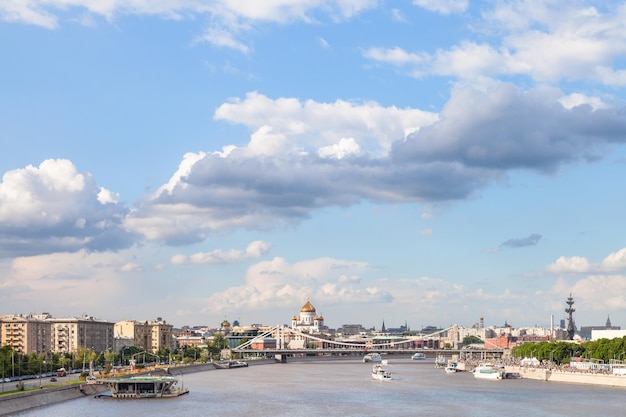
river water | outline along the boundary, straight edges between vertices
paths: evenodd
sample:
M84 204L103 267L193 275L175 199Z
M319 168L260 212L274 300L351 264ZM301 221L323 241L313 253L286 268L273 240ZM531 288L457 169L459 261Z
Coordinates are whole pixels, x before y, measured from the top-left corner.
M252 416L290 417L339 416L499 416L565 416L569 417L590 416L620 416L626 414L625 389L558 383L524 379L492 381L475 379L471 373L446 374L443 369L435 369L433 360L419 361L389 358L388 368L393 374L392 381L375 381L371 379L371 365L355 359L300 362L262 365L228 370L216 370L185 375L182 382L190 390L190 394L172 399L117 400L88 397L16 414L21 417L100 417L123 416L145 417Z

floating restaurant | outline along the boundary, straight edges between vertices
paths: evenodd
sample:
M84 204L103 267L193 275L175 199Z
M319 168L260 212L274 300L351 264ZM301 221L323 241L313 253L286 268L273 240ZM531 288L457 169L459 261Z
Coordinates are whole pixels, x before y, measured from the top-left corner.
M99 383L105 385L111 392L110 398L123 399L152 398L168 398L182 396L190 391L186 388L176 386L180 379L174 377L158 376L136 376L134 377L126 377L102 379ZM100 395L97 397L108 397L108 395Z

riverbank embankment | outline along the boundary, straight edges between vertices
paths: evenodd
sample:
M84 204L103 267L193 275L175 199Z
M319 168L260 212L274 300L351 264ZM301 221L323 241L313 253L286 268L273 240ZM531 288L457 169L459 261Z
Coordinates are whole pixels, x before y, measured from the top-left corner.
M553 370L542 368L510 366L506 366L506 372L519 373L522 378L553 382L594 385L601 386L606 386L626 388L626 376L597 373L590 373L574 371Z
M97 394L105 390L105 386L94 384L74 384L70 385L65 385L57 387L48 387L43 389L20 392L8 395L0 396L0 416L10 416L20 412L44 406Z
M18 392L0 396L0 417L10 416L23 411L76 399L88 396L96 395L106 391L105 385L81 383L83 384L69 384L53 387L44 387L43 389ZM210 371L216 369L212 363L204 363L206 364L189 365L155 369L143 374L167 374L184 377L185 374ZM276 363L273 359L249 360L248 365L259 365L263 364Z

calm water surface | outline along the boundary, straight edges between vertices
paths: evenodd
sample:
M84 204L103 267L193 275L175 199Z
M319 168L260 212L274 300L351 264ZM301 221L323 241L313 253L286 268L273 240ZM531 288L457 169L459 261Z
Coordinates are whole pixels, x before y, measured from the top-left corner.
M374 381L370 379L371 365L357 360L323 361L264 365L228 370L218 370L184 375L183 384L190 389L190 394L175 399L139 400L120 400L88 398L75 400L18 414L21 417L73 417L148 416L152 417L221 416L225 417L246 416L308 416L522 416L620 416L626 414L625 389L524 380L505 380L499 381L477 380L469 373L446 374L442 369L435 369L432 360L418 361L390 358L388 367L393 373L393 381Z

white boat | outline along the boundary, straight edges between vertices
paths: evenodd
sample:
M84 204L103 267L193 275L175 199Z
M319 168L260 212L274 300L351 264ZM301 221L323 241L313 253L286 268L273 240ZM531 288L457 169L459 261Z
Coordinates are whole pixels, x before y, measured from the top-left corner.
M475 378L486 379L498 380L504 378L505 370L504 366L488 363L484 363L478 365L473 372Z
M229 369L243 367L248 367L248 363L244 361L234 360L230 360L232 361L225 361L213 362L214 367L217 369Z
M446 374L447 373L455 373L463 371L457 367L457 362L453 360L448 360L446 364L444 365Z
M424 360L426 359L426 355L423 353L418 353L420 352L413 354L411 358L413 360Z
M363 358L363 362L381 362L382 360L382 358L380 354L378 353L372 353L370 354L366 354Z
M118 399L164 398L177 397L189 393L187 388L179 387L175 387L179 381L176 377L142 376L134 376L132 377L109 378L100 380L100 383L106 386L111 392L110 397ZM100 395L97 397L109 397L106 395Z
M386 369L380 364L377 364L373 366L372 371L372 379L377 380L390 380L392 379L392 375L390 371Z
M437 355L435 363L436 367L440 368L441 367L445 367L447 364L448 363L444 355Z

